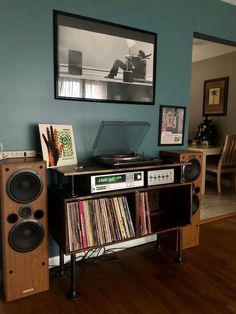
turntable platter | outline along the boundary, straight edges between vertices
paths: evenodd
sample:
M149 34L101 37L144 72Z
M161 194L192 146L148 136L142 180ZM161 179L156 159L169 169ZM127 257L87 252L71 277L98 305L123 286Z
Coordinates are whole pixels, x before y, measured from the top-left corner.
M105 161L133 161L140 160L141 158L141 156L137 154L119 154L115 155L108 155L98 156Z
M141 155L125 154L121 154L123 155L108 155L94 156L95 161L103 164L115 166L127 166L150 165L160 163L162 162L162 160L158 158L154 157L149 157Z

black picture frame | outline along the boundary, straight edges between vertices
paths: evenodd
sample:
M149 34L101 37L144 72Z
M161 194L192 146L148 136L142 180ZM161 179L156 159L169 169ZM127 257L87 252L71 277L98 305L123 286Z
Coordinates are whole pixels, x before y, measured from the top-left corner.
M159 124L159 128L158 145L161 146L170 146L175 145L173 146L183 145L184 141L185 119L186 111L186 107L182 106L161 105L160 107Z
M227 112L228 89L229 83L229 77L221 77L223 78L218 78L204 81L203 105L203 116L226 116Z
M156 50L157 34L150 32L82 16L53 10L54 28L54 87L55 99L65 99L85 101L110 102L123 103L153 105L155 97L156 67ZM119 66L117 75L112 78L114 71ZM113 72L111 76L110 70L113 66Z

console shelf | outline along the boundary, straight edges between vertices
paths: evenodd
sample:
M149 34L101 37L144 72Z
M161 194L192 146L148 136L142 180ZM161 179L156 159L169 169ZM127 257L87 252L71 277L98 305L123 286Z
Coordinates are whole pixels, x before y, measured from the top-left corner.
M159 234L176 229L177 235L177 261L182 263L182 227L191 224L191 216L192 190L191 183L182 182L181 175L182 163L175 164L156 165L120 168L85 167L81 168L77 167L69 167L53 168L52 171L57 174L58 184L49 188L49 229L51 234L58 244L60 248L60 266L62 276L63 274L63 259L64 255L71 255L71 290L69 294L71 298L77 298L75 265L77 252L86 251L97 247L131 240L155 234ZM136 171L138 170L143 171L144 177L144 186L96 193L91 193L89 183L91 176L99 174L112 174ZM172 183L148 186L148 182L147 178L149 170L164 169L170 169L174 169L175 174L175 178ZM72 180L64 180L68 177Z

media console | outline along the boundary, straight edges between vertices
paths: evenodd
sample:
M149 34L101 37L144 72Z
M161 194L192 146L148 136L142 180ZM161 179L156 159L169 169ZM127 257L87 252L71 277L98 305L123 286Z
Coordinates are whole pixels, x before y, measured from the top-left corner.
M182 263L182 227L191 224L192 184L182 180L182 169L185 163L176 163L114 168L95 165L58 167L49 169L56 175L57 184L49 187L49 231L60 247L60 273L64 276L64 255L71 255L71 289L68 295L75 300L78 296L76 285L76 254L80 252L103 246L139 238L156 233L159 237L161 233L175 230L177 234L177 262Z

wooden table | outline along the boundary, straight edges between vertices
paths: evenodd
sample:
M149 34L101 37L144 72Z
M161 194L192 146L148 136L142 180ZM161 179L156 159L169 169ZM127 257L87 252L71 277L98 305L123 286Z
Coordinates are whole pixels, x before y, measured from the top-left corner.
M188 149L192 151L198 151L202 152L202 186L201 188L202 194L205 194L205 187L206 169L206 164L207 156L217 155L221 154L222 148L222 146L218 145L211 145L207 146L199 145L197 146L189 146Z

